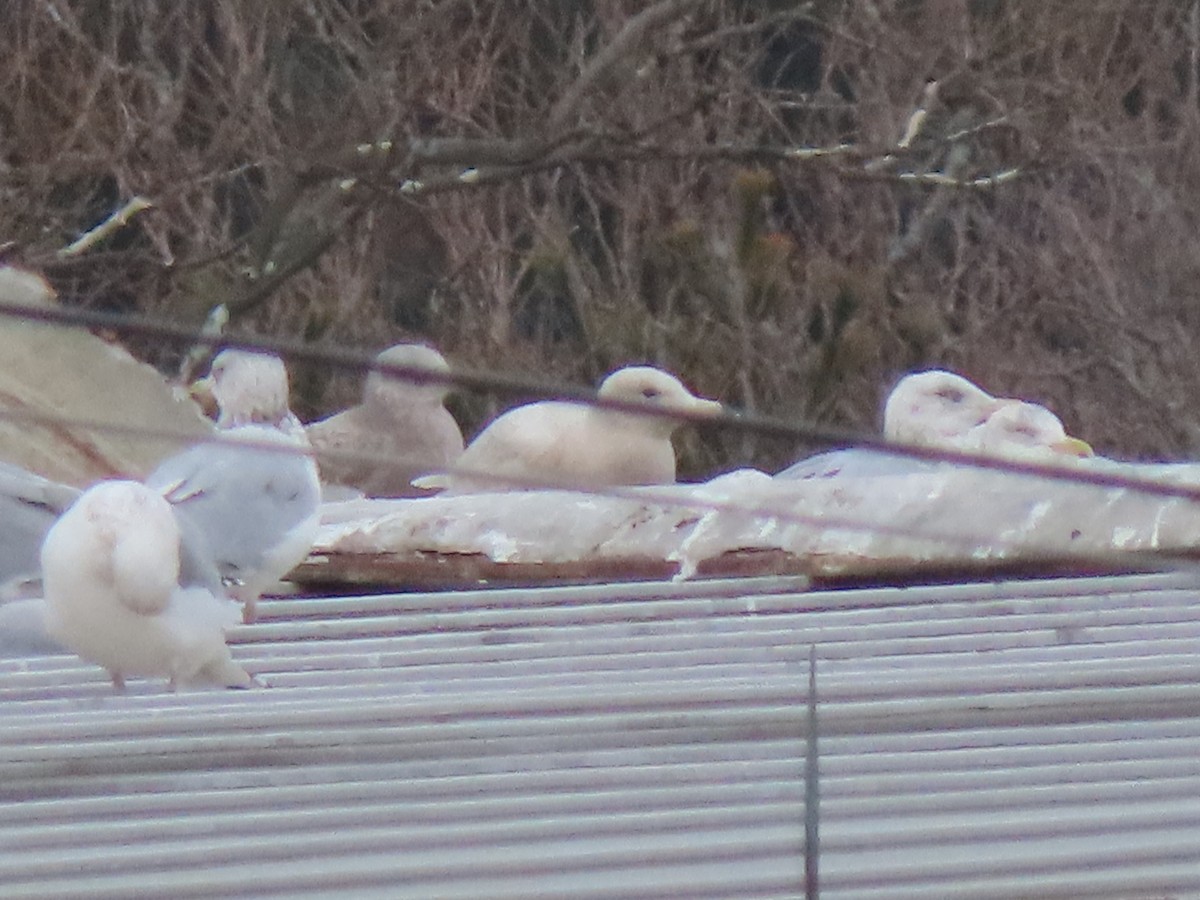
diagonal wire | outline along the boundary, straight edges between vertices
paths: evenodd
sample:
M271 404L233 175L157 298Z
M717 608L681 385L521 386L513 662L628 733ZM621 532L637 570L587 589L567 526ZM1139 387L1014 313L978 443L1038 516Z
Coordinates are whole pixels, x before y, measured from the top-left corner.
M103 328L133 334L158 337L182 343L271 352L284 358L363 372L374 372L420 384L435 383L508 394L567 400L625 412L641 413L698 425L748 431L768 436L839 446L852 446L895 456L1031 475L1101 487L1122 488L1154 496L1200 501L1200 487L1177 485L1125 474L1068 468L1057 465L982 456L960 451L892 441L877 435L807 423L796 423L776 417L730 409L718 416L690 411L666 409L647 403L599 397L594 389L568 384L456 367L450 374L417 367L378 363L372 354L339 347L319 347L297 341L246 335L211 334L141 316L71 308L53 308L0 303L0 314L53 324Z
M700 485L599 487L547 476L525 477L507 474L500 475L486 470L458 467L453 472L500 487L522 490L550 490L696 510L700 512L725 512L760 518L772 518L799 524L924 538L967 547L975 545L982 536L974 540L961 532L917 531L854 519L808 515L785 509L686 495L679 490ZM200 435L159 427L112 423L49 412L0 407L0 419L42 425L63 426L81 430L113 433L150 439L177 441L182 445L219 444L268 453L310 457L318 456L313 449L300 443L292 445L263 441L221 431ZM392 456L374 452L345 450L322 450L320 455L339 460L390 465L404 464Z
M978 456L958 451L888 441L877 436L731 411L716 417L597 397L594 390L490 372L456 370L449 375L420 368L377 363L374 355L345 348L316 347L294 341L258 337L209 334L140 316L56 307L22 306L0 302L0 314L55 325L100 327L185 343L273 352L281 356L361 371L372 371L417 383L445 383L480 389L557 398L630 412L642 412L708 426L735 428L801 440L850 445L890 455L957 464L1103 488L1123 489L1151 496L1200 501L1200 488L1109 472L1069 469L1061 466ZM453 472L507 488L560 490L710 512L724 512L816 527L922 539L968 549L988 543L993 537L959 530L952 533L927 528L897 527L850 517L804 515L792 509L683 495L666 487L598 488L547 478L518 478L456 466ZM1195 556L1187 547L1111 553L1068 551L1052 554L1021 551L1019 561L1086 564L1109 570L1115 562L1139 568L1173 567ZM230 440L219 433L200 438L157 428L103 422L45 412L0 409L0 418L193 443ZM321 455L385 466L404 462L383 454L323 450ZM312 451L297 447L293 452L274 443L259 449L312 455Z
M922 526L895 525L848 516L803 514L790 505L770 505L687 494L702 485L627 486L597 487L549 477L525 478L475 469L458 468L457 473L502 487L523 490L551 490L705 513L721 513L830 530L839 530L929 541L969 551L992 542L994 535L960 529L949 531ZM311 447L259 441L218 431L199 436L171 429L147 426L109 423L55 413L0 407L0 419L115 433L190 444L205 443L230 445L263 452L315 457ZM1057 553L1041 553L1022 548L1018 560L1027 564L1065 564L1086 565L1105 570L1124 567L1142 570L1174 570L1193 561L1196 553L1188 547L1113 552L1068 550ZM393 465L398 461L388 455L358 451L338 451L327 454L333 458Z

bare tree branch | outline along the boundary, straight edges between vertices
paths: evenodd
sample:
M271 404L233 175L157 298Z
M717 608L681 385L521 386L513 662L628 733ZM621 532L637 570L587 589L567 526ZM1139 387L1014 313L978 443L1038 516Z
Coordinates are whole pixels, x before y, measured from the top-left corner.
M561 96L551 109L547 121L549 134L553 134L565 127L568 118L575 113L587 93L594 90L600 81L622 60L638 52L656 29L663 28L686 13L701 6L704 0L662 0L651 6L629 19L608 45L593 57L576 80Z
M152 203L144 197L135 196L103 221L66 247L59 250L58 255L63 258L77 256L84 253L122 228L126 227L134 216L153 207Z

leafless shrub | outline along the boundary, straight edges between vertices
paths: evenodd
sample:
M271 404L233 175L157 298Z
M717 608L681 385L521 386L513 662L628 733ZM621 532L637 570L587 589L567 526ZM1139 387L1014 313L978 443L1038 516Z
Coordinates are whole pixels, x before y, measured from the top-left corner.
M314 0L308 3L98 4L77 0L19 0L7 13L11 50L0 62L0 140L4 150L0 232L73 303L148 312L196 324L223 301L239 327L373 348L420 334L470 364L534 370L589 383L623 361L656 361L733 404L786 416L869 428L888 382L908 368L947 364L998 391L1046 401L1078 432L1109 453L1170 456L1200 450L1200 420L1190 407L1200 376L1193 352L1200 266L1192 199L1200 188L1200 4L1175 0L813 0L597 0L568 4L552 0ZM693 476L738 464L780 465L801 448L729 433L689 437L684 471ZM355 380L303 369L297 373L299 411L310 416L351 399ZM154 204L76 254L61 250L138 195ZM510 397L461 399L468 430ZM167 367L181 348L138 346L137 352Z

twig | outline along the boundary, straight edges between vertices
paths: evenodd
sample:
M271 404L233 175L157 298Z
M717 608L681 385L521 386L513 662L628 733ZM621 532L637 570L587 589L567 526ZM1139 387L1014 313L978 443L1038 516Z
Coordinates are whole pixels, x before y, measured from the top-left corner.
M943 140L949 143L956 142L968 137L1009 124L1009 117L1006 115L1001 115L995 118L948 134L944 136Z
M579 76L553 106L548 117L548 132L553 135L563 127L567 119L578 107L586 94L592 91L600 80L620 61L638 50L651 33L664 27L691 7L699 5L699 0L663 0L657 4L646 9L629 19L608 45L595 54Z
M901 181L942 187L963 188L990 188L1018 178L1022 173L1022 168L1014 167L991 175L981 176L971 179L962 179L943 173L936 172L922 173L897 173L894 177Z
M904 135L897 144L898 149L907 149L919 135L928 117L930 107L937 101L939 84L937 81L930 81L926 86L922 96L920 105L909 118Z
M1197 96L1200 90L1197 80L1200 76L1200 0L1193 0L1188 19L1189 61L1187 83L1187 108L1190 112L1190 117L1194 124L1197 116L1200 112L1197 108Z
M133 216L154 206L150 201L139 195L133 198L106 219L66 247L57 252L58 258L68 258L80 255L121 228L126 227Z
M929 111L938 98L939 81L930 81L926 85L918 105L908 119L904 133L895 146L895 150L902 151L908 150L921 132L929 116ZM867 163L864 168L869 172L879 171L892 166L897 162L897 156L891 152Z
M181 384L188 385L193 381L196 373L207 359L213 355L215 345L207 341L193 347L188 351L180 365L179 380ZM212 308L199 332L206 339L221 335L229 320L229 309L223 302Z
M943 190L934 192L918 215L912 221L907 231L898 235L888 253L887 259L889 266L895 267L912 257L925 244L930 230L942 217L950 203L950 192ZM958 182L957 173L966 168L970 155L970 150L964 143L951 145L946 161L944 173L900 173L896 176L901 182L911 181L905 175L935 176L929 183L940 188L953 186L945 182Z

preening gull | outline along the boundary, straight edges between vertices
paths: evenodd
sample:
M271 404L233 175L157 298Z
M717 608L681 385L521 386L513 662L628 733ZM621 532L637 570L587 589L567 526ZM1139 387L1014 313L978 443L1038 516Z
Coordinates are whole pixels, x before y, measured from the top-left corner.
M395 497L418 496L425 493L411 485L414 478L446 468L461 455L465 446L459 426L443 404L450 387L444 383L418 383L372 371L366 378L361 404L307 426L307 435L317 455L319 471L323 482L357 489L372 497ZM437 350L418 344L399 344L377 355L378 363L414 368L444 374L451 369ZM338 458L338 451L357 451L372 455L390 457L391 462Z
M60 516L82 493L79 489L48 480L7 463L0 463L0 538L11 573L0 585L0 658L32 656L68 652L61 643L48 632L39 553L46 535ZM205 554L202 535L184 535L180 547L180 582L186 586L199 586L218 596L223 594L222 576Z
M200 443L163 462L145 481L172 504L188 539L206 557L212 559L223 577L237 582L230 594L244 603L245 621L253 621L258 596L308 556L319 525L320 481L303 430L287 406L287 376L281 360L261 354L225 350L213 363L212 391L220 406L218 425L225 424L221 442Z
M238 621L237 605L202 584L181 584L181 531L169 504L156 492L133 481L107 481L89 488L49 531L41 551L46 607L46 624L50 635L82 658L105 668L119 690L130 676L166 676L170 687L200 682L243 688L255 683L249 674L233 661L224 639L224 629Z
M461 472L416 479L419 487L444 487L455 493L529 488L527 481L586 488L625 485L669 484L675 481L676 463L670 435L683 423L676 416L629 412L564 401L542 401L518 407L499 416L468 446L457 464ZM716 416L722 408L719 403L693 395L678 379L666 372L646 365L619 369L604 379L597 394L602 398L647 404L672 412L677 411ZM515 478L518 484L505 484L504 478ZM473 473L486 473L486 477L473 477Z

